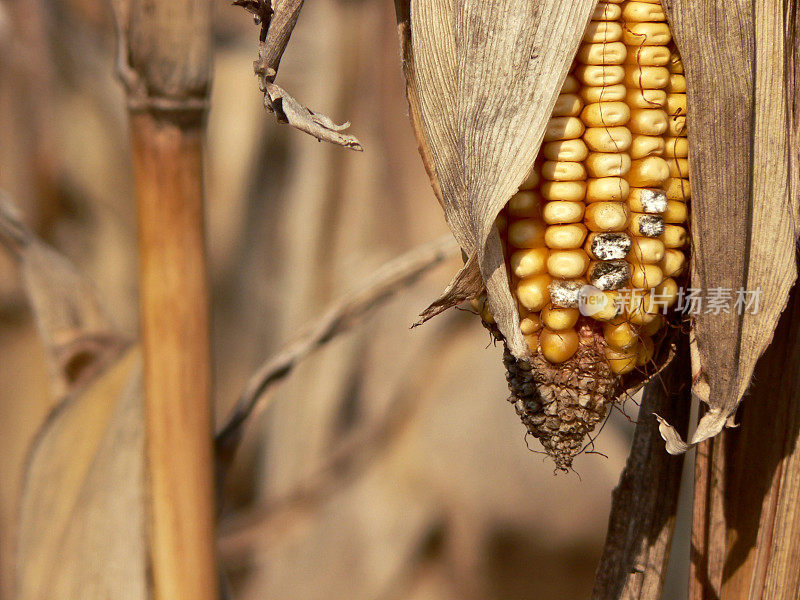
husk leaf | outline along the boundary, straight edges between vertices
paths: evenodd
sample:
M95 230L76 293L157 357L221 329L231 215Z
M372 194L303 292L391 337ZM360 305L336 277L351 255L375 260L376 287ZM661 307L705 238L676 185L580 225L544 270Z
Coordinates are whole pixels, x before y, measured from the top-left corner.
M660 427L670 453L679 453L720 432L733 415L749 385L756 362L768 346L796 278L796 246L798 235L799 176L798 171L798 115L797 3L784 3L663 0L686 71L689 124L692 237L693 241L692 286L706 293L714 288L737 290L760 290L760 306L758 312L701 312L694 317L692 346L693 392L709 406L688 445L665 421Z
M485 287L493 314L511 352L517 357L529 356L528 350L518 326L519 318L510 288L499 237L494 225L496 216L527 175L539 149L550 114L595 3L591 0L496 0L481 2L454 2L450 0L396 1L411 113L423 157L443 205L447 222L468 259L442 296L422 316L426 318L479 293Z

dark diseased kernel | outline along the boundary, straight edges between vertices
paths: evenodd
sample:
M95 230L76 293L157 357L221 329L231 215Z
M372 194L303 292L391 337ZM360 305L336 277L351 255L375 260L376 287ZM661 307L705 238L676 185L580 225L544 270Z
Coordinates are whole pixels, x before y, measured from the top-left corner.
M604 291L621 289L627 286L631 275L631 268L629 262L622 260L616 260L612 261L604 261L595 263L590 270L589 277L590 283L599 289Z
M613 260L621 260L626 257L631 248L631 239L626 233L599 233L593 237L591 244L591 250L592 254L596 259L604 261Z
M640 234L647 237L657 237L663 234L665 230L665 225L663 217L654 215L642 215L638 220Z
M643 189L640 195L640 200L643 212L660 214L665 212L667 208L667 196L665 191L661 190Z
M575 308L579 306L580 298L580 293L586 283L582 281L562 280L555 280L550 283L548 288L552 304L557 307L570 308Z

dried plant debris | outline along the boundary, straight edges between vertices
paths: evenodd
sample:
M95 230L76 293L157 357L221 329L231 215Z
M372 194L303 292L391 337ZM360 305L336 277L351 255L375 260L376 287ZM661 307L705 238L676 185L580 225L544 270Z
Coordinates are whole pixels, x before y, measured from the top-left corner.
M242 7L253 15L254 21L260 28L258 57L254 64L254 71L258 78L260 91L264 94L264 104L266 109L274 113L279 122L285 123L322 141L326 141L353 150L362 151L363 147L355 136L343 132L351 123L338 124L328 116L311 110L303 105L281 87L275 83L280 61L298 17L304 0L285 0L276 2L274 8L270 0L236 0L232 4Z

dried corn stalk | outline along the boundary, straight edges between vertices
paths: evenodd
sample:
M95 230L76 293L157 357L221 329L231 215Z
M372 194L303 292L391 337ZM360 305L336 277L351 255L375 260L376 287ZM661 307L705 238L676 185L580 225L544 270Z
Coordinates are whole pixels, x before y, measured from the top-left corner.
M560 185L562 194L548 194L535 179L545 165L535 165L551 116L564 108L557 100L569 90L574 58L592 64L588 49L578 47L592 19L605 22L617 10L628 38L639 13L656 10L668 22L686 68L685 88L675 98L689 114L689 154L670 123L666 142L673 179L649 180L632 147L633 179L623 174L632 188L655 188L670 197L690 166L692 183L693 285L703 289L760 290L761 310L753 314L699 312L692 320L694 390L710 407L691 443L718 433L741 399L757 359L766 347L795 277L794 246L797 236L797 183L794 64L791 28L794 10L734 6L729 3L664 2L665 16L655 2L524 0L452 3L445 0L396 0L412 121L426 166L448 222L467 260L443 295L422 316L426 319L453 305L485 293L488 305L482 313L505 346L513 399L527 427L542 440L560 467L568 467L581 439L605 413L608 404L658 371L670 357L668 335L654 352L644 341L646 322L632 333L642 339L635 356L629 350L608 353L626 332L598 333L598 327L555 306L556 316L570 333L530 340L535 329L518 310L525 292L533 299L523 308L541 319L549 297L538 304L535 296L553 281L553 271L527 290L519 290L506 244L516 250L511 229L503 236L505 208L517 190L535 188L552 204L587 199L587 188L571 200L570 177L580 179L574 157L569 171L550 163L547 184ZM670 269L653 258L660 252L646 239L636 260L614 266L575 241L585 229L561 247L546 241L546 247L571 251L559 280L577 280L589 257L605 266L584 273L596 286L604 272L647 290ZM625 230L634 240L653 237L655 224L642 194L626 195L605 198L603 210L586 208L582 221L602 224L594 232L619 231L613 220L627 219ZM588 73L577 83L602 88L609 70L619 69L630 93L649 63L670 48L666 42L620 67L603 66L593 84ZM669 452L684 452L688 447L665 422L661 427ZM687 220L686 206L661 206L667 225ZM755 51L776 39L786 41L775 54ZM530 249L541 232L530 228L520 246ZM650 363L645 373L629 374L631 362ZM629 126L636 136L636 127L647 125L631 113ZM663 108L677 121L676 105L665 101ZM577 131L551 141L580 138L584 132ZM682 244L669 245L666 232L660 236L668 251ZM606 166L596 162L581 168L601 170ZM629 57L636 42L625 40ZM778 172L778 179L767 178L768 171ZM630 109L640 109L626 97Z

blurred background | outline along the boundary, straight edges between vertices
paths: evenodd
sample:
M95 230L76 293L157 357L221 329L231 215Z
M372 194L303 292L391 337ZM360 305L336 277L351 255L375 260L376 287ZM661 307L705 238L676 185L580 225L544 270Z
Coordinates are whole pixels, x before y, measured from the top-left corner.
M508 402L500 351L474 315L455 309L414 330L408 327L442 289L459 266L457 258L434 270L310 358L277 390L269 408L251 425L226 488L220 528L220 555L235 598L407 600L585 598L589 595L606 528L611 494L627 455L633 425L616 410L595 446L602 454L583 455L575 461L576 474L554 476L553 464L537 452ZM355 153L324 144L276 122L263 108L252 69L258 31L245 11L216 0L216 53L207 152L208 234L212 276L217 417L225 415L255 368L321 314L327 304L351 290L384 262L447 231L418 154L408 119L392 3L386 0L316 0L305 5L277 81L306 105L351 124L366 151ZM0 186L12 195L32 227L90 277L117 324L133 338L137 332L136 226L125 101L113 72L114 32L107 0L1 0L0 5ZM13 559L15 517L24 461L31 439L53 405L43 356L12 262L0 252L0 599L9 597ZM683 567L678 565L665 597L682 597ZM624 409L635 418L637 407L630 401Z

